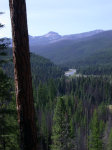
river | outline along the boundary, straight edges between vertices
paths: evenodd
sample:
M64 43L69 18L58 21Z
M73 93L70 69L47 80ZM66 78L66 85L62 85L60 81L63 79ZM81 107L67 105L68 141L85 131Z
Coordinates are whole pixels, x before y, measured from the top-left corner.
M72 76L76 73L76 69L69 69L69 70L65 72L65 76Z

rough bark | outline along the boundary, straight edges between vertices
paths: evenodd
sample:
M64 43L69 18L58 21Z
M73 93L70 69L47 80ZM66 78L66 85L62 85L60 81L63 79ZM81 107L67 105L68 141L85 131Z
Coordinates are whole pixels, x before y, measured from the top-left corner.
M33 100L32 82L31 73L29 47L28 31L27 27L27 23L26 6L25 0L9 0L10 13L11 19L12 30L13 46L13 55L14 69L15 81L16 95L16 99L18 116L18 120L20 127L21 148L23 150L37 150L37 134L36 129L35 116Z

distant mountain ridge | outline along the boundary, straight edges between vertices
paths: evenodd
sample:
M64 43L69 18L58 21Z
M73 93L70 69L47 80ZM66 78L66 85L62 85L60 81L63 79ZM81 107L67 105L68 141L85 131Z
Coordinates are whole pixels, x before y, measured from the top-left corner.
M92 31L83 33L67 35L62 36L57 33L52 31L42 36L38 36L32 37L34 36L29 36L30 45L30 49L32 53L33 52L39 55L49 59L56 64L66 65L68 64L71 66L85 65L93 65L98 64L96 65L107 64L112 64L112 39L112 30L105 31L101 30L96 30Z
M76 34L64 35L60 35L60 34L53 31L48 32L48 33L41 36L33 36L29 35L29 40L30 46L40 45L44 45L57 42L63 40L76 40L88 37L90 37L99 33L104 32L104 30L99 30L101 29L97 30L86 32ZM12 45L12 39L5 37L4 36L5 42L9 42L11 43L10 46Z
M77 34L63 35L63 36L57 33L52 31L42 36L29 36L30 46L35 45L42 45L47 44L54 43L58 41L65 40L75 40L83 38L92 36L99 33L103 32L103 30L93 30L95 31L86 32Z
M97 58L102 58L100 57L103 51L103 53L105 53L104 57L106 57L110 55L107 53L112 53L112 30L108 31L96 31L88 33L89 32L85 33L76 35L73 35L73 38L66 38L62 40L62 39L51 43L40 45L36 44L31 46L31 51L42 56L46 58L48 58L52 61L57 64L76 64L78 65L81 61L86 63L86 62L91 56L95 56L96 57L92 57L92 59L97 57L96 56L96 55L100 55ZM107 60L107 58L103 58L106 60ZM109 59L110 61L110 56ZM78 38L75 38L76 37ZM97 62L97 59L96 60Z

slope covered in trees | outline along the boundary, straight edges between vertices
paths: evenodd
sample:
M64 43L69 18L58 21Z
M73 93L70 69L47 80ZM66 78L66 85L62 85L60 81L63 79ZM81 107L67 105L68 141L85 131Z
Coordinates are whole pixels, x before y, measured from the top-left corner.
M112 72L112 32L111 30L109 31L102 31L94 35L94 34L88 37L89 36L85 36L81 38L76 39L72 38L67 38L53 42L52 44L52 42L48 44L38 44L38 42L34 44L31 45L31 51L43 56L49 59L55 63L56 64L60 64L65 67L65 66L69 68L74 68L78 69L78 72L85 74L94 74L96 75L101 74L99 75L107 74L111 74Z
M71 149L69 150L75 149L82 150L90 150L94 148L95 150L104 149L106 150L111 149L111 139L112 117L112 82L112 78L109 76L95 76L71 78L61 77L61 78L53 76L49 79L45 77L47 72L42 75L44 80L41 79L41 77L37 78L34 78L33 84L34 92L33 91L34 97L35 107L36 113L38 132L38 145L40 150L51 150L57 148L60 150L62 149L66 150ZM34 55L31 61L38 62L32 67L35 68L38 63L42 68L42 66L47 67L51 66L52 63L45 59L39 56ZM14 138L13 142L18 147L19 138ZM36 71L34 76L38 75ZM4 126L6 132L7 127ZM16 132L14 130L14 137ZM56 71L60 74L59 70ZM12 104L9 103L8 107ZM11 69L7 68L7 71ZM12 124L13 127L16 126ZM7 65L3 67L5 68ZM11 100L12 103L12 97ZM10 94L10 89L9 92ZM10 149L11 150L12 146Z
M112 72L112 32L111 30L109 31L103 31L91 36L77 39L66 39L60 40L50 44L40 45L36 46L31 46L31 51L32 51L52 60L54 63L71 68L77 68L79 73L88 74L94 74L96 75L101 74L99 75L107 74L111 74Z
M30 54L31 58L31 64L32 74L34 82L36 81L37 82L41 81L44 82L49 79L54 78L58 78L64 75L65 70L67 70L67 68L65 67L60 67L56 65L53 64L50 60L35 54L32 53ZM14 76L13 73L13 63L11 62L7 63L2 65L2 66L4 70L8 76L12 77ZM5 57L2 57L6 60L6 59L10 59L11 61L12 57L12 51L13 50L9 49L5 52L7 53L7 57L4 58ZM0 57L1 59L1 55Z
M14 91L14 87L12 83L13 83L12 80L11 80L5 75L1 69L0 70L0 149L3 150L8 150L6 149L13 150L19 150L19 129L17 121L17 120L16 103Z
M19 150L19 134L17 120L16 104L15 99L14 90L13 81L9 78L7 76L3 71L1 65L2 67L2 64L7 62L7 59L6 54L7 54L5 50L7 47L8 43L6 44L4 44L4 38L0 39L0 149L3 150L12 149L12 150L16 149ZM0 24L0 28L4 27L2 26L4 25ZM5 61L4 59L5 56Z
M50 81L46 83L40 83L38 88L35 92L37 91L37 98L35 100L35 104L37 112L38 120L37 122L38 126L38 132L40 133L39 142L41 146L41 149L57 149L61 150L62 149L66 150L71 149L82 150L93 149L97 150L101 149L108 149L108 141L110 141L110 137L109 132L112 127L111 123L112 121L112 113L111 108L112 100L111 102L112 96L112 92L111 94L112 89L111 78L103 77L78 77L80 78L69 79L63 78L59 80ZM110 148L110 143L109 146Z
M70 149L87 150L91 150L94 148L95 150L104 149L106 150L111 149L111 139L112 117L112 108L111 110L112 104L112 80L111 76L92 76L69 78L63 77L64 69L52 64L49 60L37 55L31 54L31 60L33 79L33 87L34 91L33 93L35 105L38 133L38 145L40 150L51 150L57 148L60 150L62 149L66 150ZM6 72L10 74L12 66L10 62L10 64L4 64L3 67ZM16 136L13 141L18 148L19 139L14 133L14 137ZM11 53L9 50L7 58L10 58ZM5 132L7 127L5 121L4 123ZM11 102L8 106L9 108L12 102L13 102L11 97ZM15 122L16 118L12 121ZM57 72L58 76L55 76ZM42 76L38 76L39 73ZM15 125L12 124L13 128ZM14 131L15 133L19 131ZM11 132L7 131L11 134Z
M112 46L112 31L106 31L99 33L95 35L89 37L85 37L81 39L75 40L64 40L58 41L54 43L46 45L43 45L31 47L31 51L32 51L47 58L48 58L54 62L58 64L63 64L70 63L74 64L78 62L78 61L82 61L91 56L97 53L97 56L99 52L99 56L102 52L107 52L108 55L108 51Z

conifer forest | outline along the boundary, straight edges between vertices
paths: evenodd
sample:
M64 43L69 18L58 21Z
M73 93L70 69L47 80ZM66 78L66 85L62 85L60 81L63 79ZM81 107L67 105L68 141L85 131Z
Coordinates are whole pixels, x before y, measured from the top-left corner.
M43 37L43 41L47 43L42 45L42 43L33 46L29 45L30 38L28 35L27 22L26 7L25 0L9 0L9 4L11 19L12 39L0 38L0 150L112 150L112 30L108 31L99 31L83 37L79 39L63 39L67 37L57 37L62 38L52 42L47 37ZM75 73L67 75L65 73L70 73L70 69L75 69ZM5 27L0 23L0 32ZM51 37L58 34L51 32ZM83 48L85 53L80 52ZM0 18L3 14L1 11ZM98 45L97 39L100 41ZM75 51L77 47L78 51ZM70 49L69 53L67 49Z

